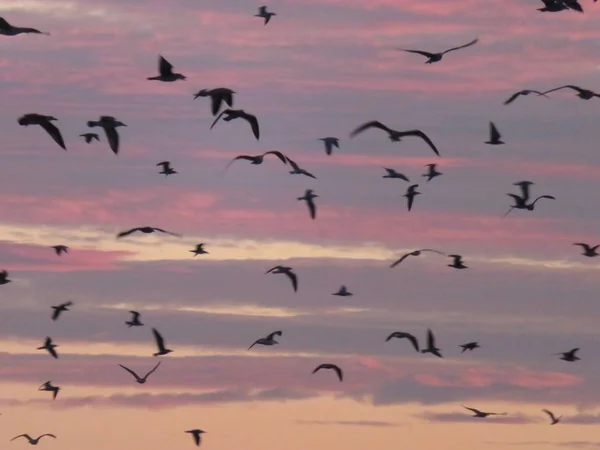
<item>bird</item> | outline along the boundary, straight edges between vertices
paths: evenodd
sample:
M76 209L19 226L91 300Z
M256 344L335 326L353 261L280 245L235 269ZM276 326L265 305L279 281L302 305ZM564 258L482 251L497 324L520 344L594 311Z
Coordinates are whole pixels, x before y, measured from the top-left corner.
M152 332L154 336L158 350L158 352L153 354L153 356L161 356L166 355L174 351L165 347L165 343L163 338L156 328L152 328Z
M211 90L203 89L194 94L194 99L201 97L207 97L207 96L211 98L211 111L213 116L217 115L224 101L229 107L233 107L233 96L236 92L228 88L220 87L221 88L209 89Z
M263 6L259 7L259 12L253 17L259 17L264 18L264 24L266 27L266 25L271 19L271 17L276 15L276 13L270 12L267 11L267 6Z
M248 349L249 350L255 345L259 344L260 345L264 345L269 346L279 344L274 338L274 336L282 336L282 331L276 331L274 332L269 334L267 337L256 340Z
M235 161L240 160L248 160L251 164L255 165L259 165L263 163L264 157L269 154L273 154L281 161L287 166L288 161L287 157L282 153L278 151L268 151L262 154L254 156L246 155L241 155L237 156L230 161L224 170L226 171Z
M189 251L193 253L194 253L194 257L200 254L208 254L210 253L203 249L204 244L202 243L198 244L197 244L196 248L192 250Z
M50 122L59 120L52 116L48 116L35 113L29 113L24 115L18 119L18 123L22 126L37 125L41 126L59 146L65 150L67 150L65 145L64 140L60 131L55 125Z
M431 64L440 61L446 53L465 48L473 45L478 42L478 38L466 44L452 48L451 48L440 53L433 53L422 51L405 49L401 48L397 48L397 50L405 51L406 52L419 54L424 56L429 59L424 63Z
M1 272L0 270L0 285L3 285L12 282L12 280L8 279L8 273L6 270L2 270Z
M473 417L481 418L485 418L491 415L506 415L506 413L505 413L483 412L474 408L466 407L468 406L460 405L467 409L473 412L474 413Z
M56 306L55 306L50 307L54 310L51 317L55 322L58 319L62 312L67 311L69 311L68 307L73 305L73 302L69 301Z
M468 350L468 351L472 351L478 348L481 348L479 344L476 342L470 342L465 344L459 345L462 349L461 353L463 353Z
M442 358L442 356L440 352L441 350L440 349L436 347L435 341L435 337L431 329L428 329L427 336L427 346L426 348L421 350L421 353L430 353L441 358Z
M171 166L169 161L164 161L156 164L156 166L162 166L162 170L158 173L160 174L164 174L166 176L174 174L177 174L178 172L174 170Z
M300 197L297 198L298 201L304 200L307 204L311 218L314 219L316 218L316 206L313 199L319 197L318 195L314 194L312 189L307 189L305 192L304 196Z
M350 133L350 137L353 138L358 134L370 128L376 128L388 132L388 138L393 142L401 142L402 138L406 136L413 136L418 137L425 141L437 156L440 156L438 149L427 135L420 130L414 130L400 131L391 129L385 125L378 121L371 121L365 123L354 130Z
M557 0L542 0L543 4L544 2L544 7L538 9L538 11L545 12L557 12L562 11L569 8L561 1Z
M9 36L15 36L24 33L40 34L45 35L51 35L47 32L42 32L34 28L21 27L17 27L12 25L7 22L4 18L0 17L0 35Z
M385 168L384 166L384 170L388 173L387 174L382 176L382 178L394 178L401 179L407 182L410 182L409 178L403 174L396 171L396 170L389 168Z
M342 369L338 366L334 364L326 363L322 364L321 364L314 369L312 373L313 374L322 369L330 369L335 371L341 383L343 380L343 374Z
M567 8L575 10L582 13L584 12L582 7L578 0L562 0L562 2ZM596 0L593 1L596 2Z
M582 359L575 355L579 350L579 348L575 348L567 352L557 353L553 355L562 355L560 359L569 362L573 362Z
M422 252L427 252L425 251L433 252L437 253L441 255L445 255L445 253L432 249L419 249L405 254L397 260L390 265L390 268L393 268L398 265L405 259L410 256L420 256Z
M574 85L564 85L544 92L539 95L544 95L552 92L567 88L576 91L578 97L584 100L589 100L595 97L600 97L600 94L598 94L593 91L586 89L584 89Z
M149 234L155 232L159 232L168 234L177 237L181 237L180 234L173 233L160 228L153 227L147 226L139 227L118 233L117 238L125 237L135 232L141 232L145 234Z
M549 97L542 92L536 90L532 90L526 89L527 90L522 90L515 93L510 96L504 103L504 105L506 105L510 104L515 101L518 97L522 96L526 96L531 94L534 93L545 97L547 98Z
M223 121L228 122L240 118L246 120L250 124L253 134L258 141L260 136L259 124L257 119L254 115L247 113L243 110L225 109L218 115L212 124L210 128L211 130L222 116L223 117Z
M424 167L428 167L428 172L424 174L422 174L423 177L427 177L427 182L431 181L434 178L438 176L442 175L442 173L437 171L436 168L437 164L428 164Z
M414 201L415 196L422 194L420 192L416 191L416 188L420 185L416 184L414 184L410 186L409 187L404 195L407 199L408 212L409 210L410 212Z
M448 267L452 267L458 269L467 269L468 267L464 265L461 255L446 255L449 257L453 258L453 262L452 264L448 264Z
M188 430L184 432L192 434L194 441L196 446L200 446L201 440L201 434L207 433L205 431L198 429L194 429L192 430Z
M413 335L409 333L397 331L392 333L386 338L386 342L392 340L390 339L396 338L400 339L405 338L409 340L417 352L419 352L419 344L417 338Z
M140 313L136 311L130 311L128 312L132 314L132 316L130 320L125 322L125 323L128 327L129 328L139 326L144 326L144 325L140 320Z
M575 243L572 245L577 245L582 247L583 251L582 255L588 257L592 257L599 256L599 254L597 250L600 246L600 245L596 245L592 247L589 245L585 243Z
M57 396L61 388L58 386L52 386L51 381L47 381L39 387L38 390L43 391L47 391L52 392L53 396L53 401Z
M339 139L335 137L327 137L323 138L319 138L319 140L323 141L325 146L325 151L327 155L331 155L333 151L333 147L340 149L339 148Z
M550 425L554 425L558 423L559 423L560 419L561 421L562 415L558 417L557 417L550 411L546 409L544 409L541 411L545 413L550 417L551 421Z
M44 345L37 348L39 350L46 350L48 351L50 355L56 359L60 358L59 357L55 349L59 345L54 344L52 338L48 337L46 337L44 344Z
M316 176L315 176L309 172L304 169L303 169L295 162L288 157L286 155L287 162L291 165L292 169L293 170L288 173L292 174L296 174L303 175L316 179Z
M88 121L87 124L88 127L101 127L104 131L108 141L110 149L112 150L115 155L119 153L119 144L120 138L118 133L116 129L118 127L126 127L128 126L115 118L111 116L100 116L100 119L97 121Z
M148 377L160 366L161 362L159 361L154 367L154 368L147 373L143 377L139 377L134 371L125 366L121 364L118 365L121 367L132 375L135 379L137 383L142 384L146 383Z
M80 134L79 136L84 138L86 143L91 143L93 139L94 140L99 141L99 135L95 133L83 133L85 134Z
M505 144L501 139L501 135L498 131L496 127L493 122L490 122L490 136L489 140L484 143L491 145L498 145Z
M68 253L68 247L64 245L56 245L51 247L52 248L55 250L56 255L60 256L63 253Z
M292 268L284 266L278 265L268 270L265 274L271 273L276 274L285 274L290 280L292 284L294 291L297 292L298 288L298 279L296 274L294 273Z
M181 74L173 72L173 65L170 63L163 57L159 55L159 61L158 65L159 75L154 77L148 77L147 80L154 80L164 82L173 82L179 80L186 80L185 76Z
M27 434L23 434L16 436L10 440L13 441L20 437L25 437L31 445L37 445L41 438L48 436L54 438L56 438L56 436L52 434L48 433L38 436L37 438L33 438Z
M342 285L337 292L331 294L337 296L343 296L341 297L348 296L353 296L353 293L349 292L346 287L345 285Z

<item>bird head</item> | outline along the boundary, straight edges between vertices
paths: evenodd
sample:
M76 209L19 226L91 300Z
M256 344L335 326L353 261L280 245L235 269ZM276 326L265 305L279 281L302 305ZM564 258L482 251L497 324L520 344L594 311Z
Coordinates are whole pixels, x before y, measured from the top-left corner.
M186 80L186 76L185 76L181 74L175 74L175 79L177 79Z
M117 127L122 126L127 127L127 125L119 121L117 121L114 123L114 127Z

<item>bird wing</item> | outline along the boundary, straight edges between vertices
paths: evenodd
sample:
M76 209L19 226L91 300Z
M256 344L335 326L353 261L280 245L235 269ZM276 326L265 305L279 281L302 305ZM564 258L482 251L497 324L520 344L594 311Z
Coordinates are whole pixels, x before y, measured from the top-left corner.
M316 218L316 206L313 199L308 197L307 202L311 218L314 219Z
M298 286L298 282L296 274L290 271L285 272L285 273L290 279L292 283L294 291L297 292Z
M445 255L445 253L434 249L420 249L419 251L423 252L425 251L434 252L441 255Z
M166 161L162 161L164 162L160 162L155 165L158 166L162 166L164 170L165 169L169 167L168 166L170 165L170 162Z
M546 409L541 410L546 413L551 419L553 421L557 420L556 419L553 413L550 411Z
M56 438L56 436L52 434L49 433L43 434L37 437L38 440L45 436L52 437L52 438Z
M223 171L227 171L232 164L236 161L242 159L251 161L255 159L254 158L253 156L245 155L239 155L231 160L226 166Z
M387 132L391 132L392 130L380 122L378 121L372 121L365 123L354 130L350 133L350 137L352 138L356 136L358 134L370 128L377 128L383 130Z
M117 238L124 237L129 235L135 232L140 230L140 228L134 228L127 231L121 232L117 235Z
M278 269L281 266L276 266L270 269L266 272L264 273L267 274L273 272L273 271Z
M178 237L182 237L180 236L182 235L175 233L159 228L152 228L156 231L157 231L174 236Z
M402 262L405 259L409 256L411 255L411 253L407 253L390 265L390 268L392 268L396 266Z
M504 103L504 105L507 105L511 103L521 95L522 95L522 92L520 91L516 93L515 93L508 98Z
M214 95L212 96L211 97L211 111L213 116L217 115L218 112L221 107L224 98L220 95Z
M567 88L574 90L578 92L582 92L582 89L576 86L572 85L565 85L546 91L545 91L539 95L544 95L552 92Z
M490 141L494 142L495 141L499 140L501 137L501 136L493 122L490 122Z
M249 350L261 340L259 339L255 341L248 349Z
M230 112L232 110L228 109L225 109L227 110L224 110L216 117L211 126L210 129L212 129L221 117L225 114Z
M467 409L477 414L480 413L482 412L478 410L473 408L467 407L463 405L460 405Z
M407 199L408 211L412 211L411 210L414 200L414 195L408 195L408 192L406 195Z
M21 434L19 435L14 437L10 440L12 441L20 437L24 437L28 439L29 440L33 439L27 434Z
M160 351L165 350L164 340L160 333L159 333L157 329L153 328L152 330L157 346Z
M43 121L38 124L52 137L52 138L60 147L66 150L66 147L63 138L59 129L53 124L49 121Z
M261 14L261 15L266 13L267 6L260 6L259 9L259 14Z
M434 56L435 55L434 53L426 52L427 51L414 50L398 48L397 50L418 54L422 55L428 58L430 58Z
M139 320L140 314L140 313L136 311L130 311L128 312L132 314L132 319L133 321L137 321L138 318Z
M417 338L411 334L407 333L406 332L405 337L410 341L417 352L419 352L419 346Z
M343 380L343 374L342 370L339 366L335 365L332 364L331 367L336 373L341 383Z
M429 349L430 348L435 348L435 337L433 333L429 328L428 330L428 334L427 339Z
M50 354L56 359L58 359L58 355L56 351L53 347L50 347L47 349Z
M7 30L13 27L4 19L5 18L0 17L0 30Z
M53 306L54 310L52 314L52 320L57 320L61 312L61 308L60 310L59 307L54 307Z
M148 372L143 378L145 379L150 375L157 370L158 367L160 366L161 362L158 362L153 369Z
M588 251L590 250L590 246L588 244L582 243L575 243L572 245L577 245L582 247L584 250Z
M160 75L164 76L173 75L172 68L173 70L173 68L172 64L167 61L164 57L160 56L159 57L159 69Z
M105 127L104 130L110 147L112 151L116 154L118 154L119 146L119 135L115 127Z
M425 133L420 130L410 130L399 133L400 136L414 136L419 137L427 143L432 149L437 156L440 156L439 151L431 140Z
M266 338L266 339L271 340L275 337L273 336L282 336L282 331L276 331L274 332L269 334Z
M286 157L287 161L291 166L294 171L300 171L301 169L296 162L295 162L288 157Z
M269 152L265 152L262 156L264 156L268 154L272 154L276 156L285 164L287 165L287 159L285 155L278 151L267 151Z
M119 364L119 366L126 370L128 372L137 380L141 379L140 378L137 374L137 373L123 365Z
M251 126L252 131L256 139L259 140L260 135L259 124L257 118L253 115L245 113L242 116Z
M478 42L478 39L474 39L474 40L466 44L456 47L443 51L442 54L450 53L449 52L465 48L473 45Z

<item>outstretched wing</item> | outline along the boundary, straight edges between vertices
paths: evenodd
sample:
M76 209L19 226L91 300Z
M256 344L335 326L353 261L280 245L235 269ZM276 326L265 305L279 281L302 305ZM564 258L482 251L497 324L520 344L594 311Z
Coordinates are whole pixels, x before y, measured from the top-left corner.
M0 17L0 30L8 30L12 27L4 18Z
M56 438L56 436L52 434L48 433L44 434L43 434L38 437L38 440L45 436L52 437L52 438Z
M399 264L409 256L411 255L411 253L407 253L390 265L390 268L393 268Z
M407 49L397 48L397 50L418 54L422 55L428 58L430 58L434 56L436 54L428 52L417 50L411 50Z
M354 130L350 133L350 137L352 138L356 136L358 134L370 128L377 128L383 130L387 132L391 132L392 130L380 122L378 121L372 121L365 123Z
M173 68L172 64L167 61L164 57L160 56L159 57L159 71L162 76L168 76L173 75L172 68L173 70Z
M242 116L250 125L253 133L256 139L259 140L260 134L259 126L257 118L253 115L245 113Z
M477 414L481 412L481 411L478 410L473 408L467 407L463 405L460 405L467 409Z
M428 343L428 348L433 349L431 348L435 348L435 337L431 329L428 329L427 341ZM460 259L460 257L456 258L455 257L455 262L459 261Z
M316 218L316 206L313 199L308 197L307 202L311 218L314 219Z
M161 362L158 362L153 369L148 372L144 377L144 379L148 378L148 376L152 374L155 370L156 371L159 366L160 366Z
M28 439L29 440L33 439L27 434L21 434L19 435L14 437L10 440L12 441L20 437L24 437Z
M117 238L124 237L129 235L135 232L140 230L140 228L134 228L127 231L121 232L117 235Z
M442 54L450 53L449 52L465 48L473 45L478 42L478 39L474 39L474 40L468 43L461 46L456 47L443 51Z
M274 332L269 334L266 338L266 339L271 340L275 337L273 336L282 336L282 331L276 331Z
M59 129L53 124L49 121L43 121L38 124L52 137L52 138L60 147L66 150L66 147L63 138Z
M288 271L284 273L288 276L291 281L294 291L297 292L298 286L298 282L296 274L290 271Z
M211 126L210 129L212 129L219 120L224 114L228 114L230 111L230 109L225 109L227 110L224 110L216 117Z
M284 155L279 151L270 151L266 152L262 155L264 156L268 154L272 154L274 155L285 164L287 165L287 161L288 161L287 157Z
M167 234L177 237L181 237L181 235L176 233L171 232L160 228L152 228L156 231L158 231Z
M231 160L226 166L223 171L224 172L226 172L233 163L238 160L243 159L251 161L255 158L254 157L247 155L239 155Z
M550 411L546 409L544 409L541 411L545 413L552 419L550 420L555 421L556 419L553 413Z
M157 346L159 350L163 350L165 349L164 340L162 336L155 327L152 330Z
M139 379L139 376L132 370L123 365L119 364L119 366L126 370L128 372L137 380Z
M339 366L335 365L332 365L332 368L336 373L341 383L343 380L343 374L342 370Z
M567 88L580 92L583 90L577 86L571 85L565 85L546 91L545 90L542 94L541 92L540 95L544 95L552 92Z
M437 156L440 156L439 151L431 140L425 133L420 130L409 130L407 131L401 132L400 131L399 136L415 136L420 138L426 142L431 148Z
M420 249L419 251L423 252L425 251L434 252L441 255L445 255L445 253L434 249Z
M501 137L501 136L493 122L490 122L490 141L493 142L498 141Z

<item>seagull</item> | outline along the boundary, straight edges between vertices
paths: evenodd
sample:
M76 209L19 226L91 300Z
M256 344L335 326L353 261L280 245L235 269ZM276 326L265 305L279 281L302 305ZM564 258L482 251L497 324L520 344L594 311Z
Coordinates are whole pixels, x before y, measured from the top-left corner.
M403 196L407 198L407 201L408 211L411 211L412 206L414 201L414 197L421 194L420 192L416 191L416 188L420 185L416 184L412 184L414 185L409 186L405 195Z
M552 92L567 88L571 89L577 92L578 97L584 100L589 100L595 97L600 97L600 95L590 90L581 88L577 86L571 85L566 85L560 87L549 90L542 93L541 95L547 94Z
M157 167L162 165L162 170L158 173L160 174L164 174L166 178L166 176L174 174L177 174L178 172L174 170L171 166L169 161L164 161L156 164Z
M435 337L433 333L430 329L428 329L427 340L427 348L421 350L421 353L431 353L438 357L442 358L442 356L440 352L440 349L436 347L435 341Z
M427 177L427 182L431 181L434 178L438 176L442 175L442 173L437 171L436 168L437 164L428 164L424 167L428 167L428 172L424 174L422 174L423 177Z
M50 307L54 310L52 316L51 315L52 320L56 321L58 319L62 312L67 311L69 311L68 307L73 305L73 302L69 301L56 306L55 306Z
M318 195L314 194L312 189L307 189L304 196L302 197L298 197L297 200L305 200L308 206L309 212L312 219L316 219L316 206L313 200L313 199L318 197Z
M201 434L206 433L205 431L198 429L194 429L192 430L188 430L184 432L192 434L196 446L200 446L201 440Z
M452 264L448 264L449 267L452 267L458 269L467 269L468 267L464 265L461 255L446 255L449 257L453 258L453 262Z
M2 270L1 272L0 270L0 285L3 285L12 282L12 280L10 280L6 277L8 277L8 273L6 270Z
M197 244L196 248L192 250L189 251L193 253L194 253L194 257L200 254L208 254L210 253L203 249L204 244L202 243L198 244Z
M58 355L55 349L59 345L54 344L52 338L48 337L45 340L45 341L43 346L36 348L39 350L47 350L50 354L50 355L56 359L58 359Z
M325 150L327 155L331 155L333 151L333 147L340 149L339 148L339 139L335 137L327 137L323 138L319 138L319 140L323 141L325 146Z
M599 256L599 254L597 250L600 246L600 245L596 245L592 247L590 245L583 243L575 243L572 245L577 245L582 247L584 252L583 251L582 255L588 257L592 257Z
M45 383L38 388L38 390L43 391L48 391L53 393L53 401L57 396L61 388L58 386L53 386L50 381L46 381Z
M160 366L161 362L159 361L154 367L153 369L148 372L145 376L141 377L138 376L134 371L123 365L119 364L120 368L121 367L132 375L135 379L137 383L142 384L146 383L148 376L150 375Z
M332 294L332 295L345 297L346 296L353 296L353 293L349 292L346 287L345 285L342 285L337 292L333 293Z
M128 327L129 328L137 326L143 326L144 324L140 322L139 316L140 318L140 313L136 311L130 311L128 312L132 314L131 320L125 322L125 323Z
M579 348L575 348L567 352L553 354L556 355L562 355L560 359L569 362L574 362L581 359L575 354L579 351Z
M322 369L331 369L335 371L341 383L343 380L343 376L342 369L338 366L334 364L326 363L322 364L321 364L314 369L312 373L313 374Z
M411 50L399 48L397 50L413 53L419 54L424 56L429 59L424 63L431 64L442 60L444 54L471 46L478 42L478 39L475 39L467 44L449 49L444 51L440 53L431 53L423 51L415 50Z
M228 88L220 87L221 88L210 89L212 90L203 89L194 95L194 99L201 97L207 97L207 96L211 98L211 111L213 116L217 115L224 101L229 107L233 107L233 96L236 92Z
M56 438L56 436L52 434L47 433L41 435L36 438L35 439L30 436L27 434L23 434L16 436L10 440L12 441L20 437L25 437L29 442L29 444L33 445L37 445L40 439L44 437L44 436L48 436L54 438Z
M271 273L276 274L285 274L291 281L294 291L297 292L298 284L297 275L294 273L292 268L278 265L268 270L265 274Z
M94 140L99 141L99 135L95 133L83 133L85 134L80 134L79 136L84 138L86 143L91 143L93 139Z
M8 23L4 18L0 17L0 35L9 36L15 36L24 33L30 33L37 34L48 35L51 33L43 32L33 28L19 27L14 26Z
M534 93L545 97L548 98L546 94L536 90L532 90L526 89L528 90L522 90L515 93L508 98L504 103L504 105L507 105L515 101L518 97L522 96L526 96L531 94Z
M416 351L419 352L419 346L417 338L413 335L409 333L397 331L392 333L387 337L386 342L391 340L392 338L396 338L400 339L405 338L409 340L412 344Z
M390 265L390 268L393 268L398 265L405 259L410 256L420 256L422 252L427 252L425 251L433 252L437 253L441 255L445 255L445 253L432 249L419 249L405 254L400 258Z
M267 11L267 6L263 6L259 7L259 12L253 17L259 17L264 18L264 24L266 27L266 25L271 19L271 17L276 15L276 13L270 12Z
M542 412L544 412L550 417L551 421L551 425L554 425L558 423L562 417L562 415L558 417L557 417L550 411L546 409L543 409Z
M493 122L490 122L490 140L485 142L486 144L493 145L498 145L505 144L501 139L501 135L498 131L496 127Z
M101 116L98 121L88 121L87 124L88 127L99 127L103 128L107 138L110 148L114 154L118 154L119 148L119 135L116 129L117 127L128 126L111 116Z
M163 338L156 328L152 328L152 330L156 343L158 350L158 352L153 354L153 356L161 356L166 355L174 351L165 347L165 343Z
M425 133L420 130L397 131L389 128L380 122L378 121L370 121L360 126L351 132L350 137L352 138L369 128L376 128L387 132L391 142L400 142L403 137L408 136L415 136L420 138L426 142L437 156L440 156L439 151L429 137Z
M461 353L463 353L468 350L468 351L472 351L478 348L481 348L479 344L476 342L470 342L465 344L459 345L462 349Z
M393 169L384 167L384 170L388 173L385 175L381 177L384 178L394 178L401 179L407 182L411 182L410 181L404 174L398 172Z
M117 238L125 237L135 232L141 232L145 234L149 234L155 232L159 232L169 234L177 237L181 237L181 235L167 231L163 229L149 226L140 227L121 232L117 236Z
M222 121L228 122L240 118L246 120L250 125L253 133L256 139L259 140L259 134L260 136L258 120L255 116L245 112L244 110L226 109L220 113L212 124L210 128L211 130L222 116L225 116Z
M63 253L68 253L68 247L64 245L55 245L55 246L50 247L54 249L56 254L59 256Z
M298 174L303 175L316 179L314 175L307 171L299 167L300 166L288 157L286 157L286 158L288 162L291 166L293 170L288 173L293 174Z
M250 161L254 165L258 165L262 164L265 156L269 154L273 154L282 162L287 165L288 160L286 156L284 156L281 152L277 151L268 151L260 155L255 156L245 155L240 155L232 159L225 168L225 171L236 161L241 159Z
M276 331L274 332L269 334L267 337L256 340L248 349L249 350L256 344L269 346L274 345L279 343L274 338L274 336L282 336L282 331Z
M160 75L153 77L148 77L147 80L155 80L165 82L173 82L179 80L186 80L186 77L184 75L177 73L173 73L173 68L172 64L168 62L165 58L159 55L159 71Z
M481 418L485 418L491 415L506 415L506 413L483 412L479 410L461 405L462 406L467 409L473 412L474 414L473 418L474 417Z
M41 126L59 146L65 150L67 150L62 136L60 131L55 125L50 122L54 121L58 121L55 117L49 116L33 113L29 113L24 115L18 119L18 123L22 126L37 125Z

